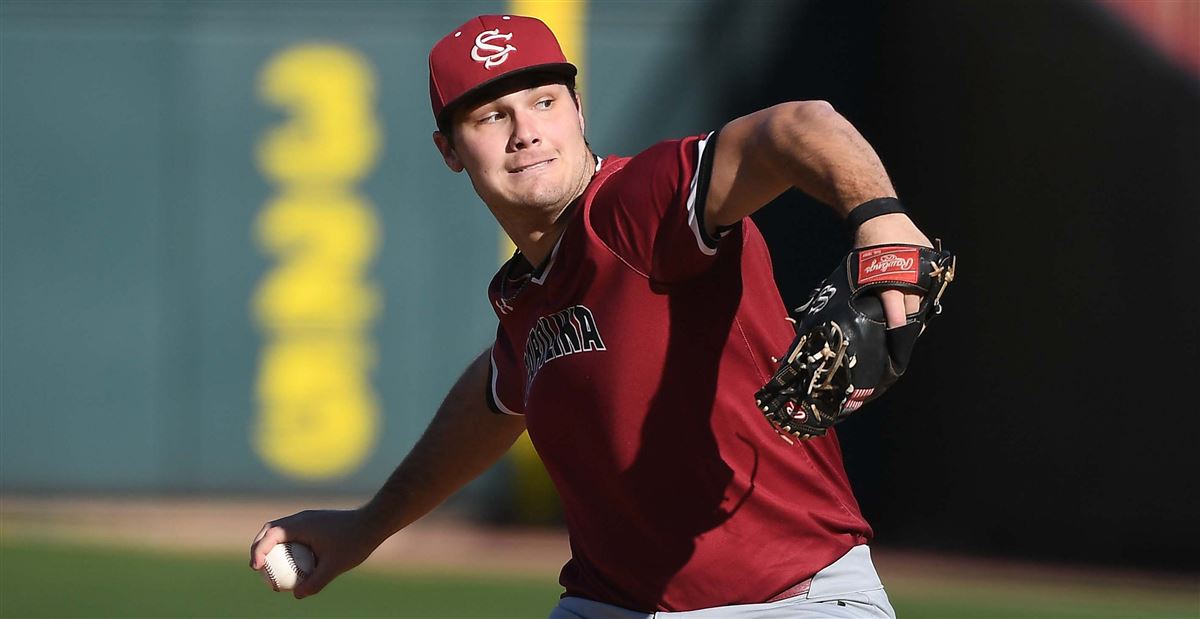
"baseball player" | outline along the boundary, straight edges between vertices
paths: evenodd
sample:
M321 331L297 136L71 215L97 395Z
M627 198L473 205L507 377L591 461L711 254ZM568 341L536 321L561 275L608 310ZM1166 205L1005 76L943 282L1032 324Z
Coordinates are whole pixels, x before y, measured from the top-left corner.
M852 126L824 102L790 102L739 118L712 132L658 143L633 157L598 156L590 150L571 66L551 31L537 19L512 15L476 16L438 41L428 57L435 144L451 171L464 172L518 251L496 274L487 293L500 323L494 344L475 359L456 383L420 440L371 501L359 509L307 511L267 523L251 546L251 566L258 569L272 546L291 539L311 545L320 563L294 594L314 595L339 574L363 562L382 541L424 515L500 458L524 430L528 432L562 499L572 554L559 579L565 590L552 619L654 617L895 617L866 546L873 535L850 488L834 431L819 423L800 432L805 412L775 424L763 417L782 391L763 388L789 366L774 359L797 337L774 281L768 249L749 215L792 186L827 203L853 223L855 247L930 247L930 242L903 212L878 156ZM888 326L905 330L924 305L919 290L889 284L878 294ZM859 262L860 274L905 264L904 254L889 254L883 263ZM804 395L785 385L787 410ZM796 407L824 420L818 408ZM815 340L798 338L794 351Z

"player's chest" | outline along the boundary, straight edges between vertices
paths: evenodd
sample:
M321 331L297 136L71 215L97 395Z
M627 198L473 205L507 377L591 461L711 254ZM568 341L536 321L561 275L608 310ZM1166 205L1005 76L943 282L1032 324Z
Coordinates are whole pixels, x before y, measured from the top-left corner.
M644 279L625 277L621 274L581 273L579 278L564 277L562 282L549 281L535 289L523 291L515 300L512 315L502 316L502 324L523 365L525 402L529 407L543 400L556 401L579 398L594 398L595 392L613 389L616 384L626 384L644 374L644 367L660 355L665 347L669 306L667 298L652 291Z

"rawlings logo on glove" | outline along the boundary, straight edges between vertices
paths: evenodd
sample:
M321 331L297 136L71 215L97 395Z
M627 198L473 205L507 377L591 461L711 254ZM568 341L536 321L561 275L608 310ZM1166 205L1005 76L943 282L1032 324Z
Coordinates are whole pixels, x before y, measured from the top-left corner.
M833 272L795 312L797 335L773 377L755 395L757 405L776 428L803 439L824 435L826 430L866 403L878 397L904 373L916 341L933 316L941 313L941 297L954 276L955 256L941 248L940 240L936 249L913 245L894 244L860 248L850 252ZM922 296L918 310L907 316L906 325L889 330L877 291L888 288Z

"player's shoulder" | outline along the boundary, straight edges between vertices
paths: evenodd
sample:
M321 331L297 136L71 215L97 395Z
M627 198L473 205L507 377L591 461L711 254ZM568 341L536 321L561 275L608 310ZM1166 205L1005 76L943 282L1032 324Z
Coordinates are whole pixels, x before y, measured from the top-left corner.
M665 139L651 145L635 155L612 161L620 168L613 173L614 185L643 186L648 183L665 182L672 184L688 179L696 163L698 142L706 137L704 134L679 138Z
M703 134L663 140L650 146L631 158L630 163L635 169L666 165L677 165L682 162L694 161L697 149L697 143L706 138L708 134Z

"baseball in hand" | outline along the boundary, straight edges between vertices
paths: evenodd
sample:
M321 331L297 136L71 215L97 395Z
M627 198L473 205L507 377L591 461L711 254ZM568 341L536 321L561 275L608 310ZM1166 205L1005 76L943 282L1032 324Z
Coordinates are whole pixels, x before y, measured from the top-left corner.
M314 570L316 560L314 554L308 546L295 542L286 542L275 545L267 555L261 572L264 579L275 591L290 591Z

